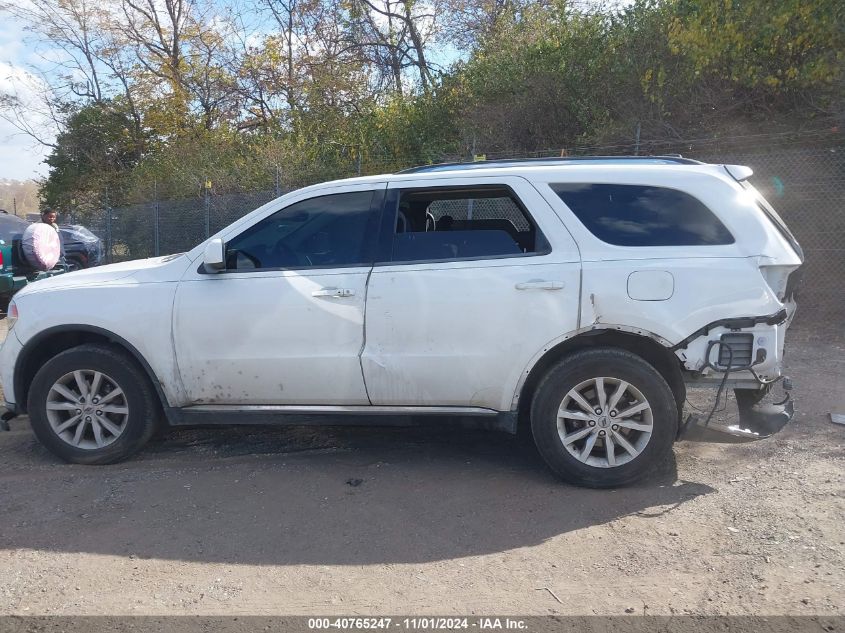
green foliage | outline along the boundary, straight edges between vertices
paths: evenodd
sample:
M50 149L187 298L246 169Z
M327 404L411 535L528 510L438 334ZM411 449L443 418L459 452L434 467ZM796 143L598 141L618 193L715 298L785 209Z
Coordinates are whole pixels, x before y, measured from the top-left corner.
M119 100L89 104L79 108L68 116L64 131L56 138L56 147L45 160L50 169L49 176L42 188L41 195L46 204L62 211L72 210L77 217L98 208L100 204L100 193L111 188L117 195L125 186L125 180L143 156L147 139L138 130L124 103Z
M796 96L798 92L834 86L841 79L845 57L845 5L839 0L699 0L679 0L674 6L674 13L669 30L669 43L674 54L688 56L697 75L709 75L736 87L760 92L760 96L773 100Z
M501 26L490 40L484 43L461 71L461 81L466 98L461 111L462 119L483 146L506 150L519 147L529 150L551 147L563 141L570 143L586 138L609 123L612 115L611 95L615 72L607 21L604 15L586 15L570 11L562 3L548 8L537 4L516 21Z
M238 54L227 50L227 38L202 29L198 20L182 36L191 50L162 84L154 71L138 66L127 72L127 97L71 105L66 127L47 161L52 171L41 192L48 204L94 209L107 189L112 207L146 199L202 195L209 180L215 193L299 186L336 177L389 171L417 164L495 151L513 153L604 144L630 144L637 128L646 143L757 127L767 129L781 121L834 116L842 107L845 6L840 0L638 0L619 11L584 13L563 0L491 3L480 0L463 0L442 5L462 7L445 22L455 25L462 15L472 15L472 51L429 83L388 88L372 78L390 74L369 56L358 27L362 3L310 0L289 23Z

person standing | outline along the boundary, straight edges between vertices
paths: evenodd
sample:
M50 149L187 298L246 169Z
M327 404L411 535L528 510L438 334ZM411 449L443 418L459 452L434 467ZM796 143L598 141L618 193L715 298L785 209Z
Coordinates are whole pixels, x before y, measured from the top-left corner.
M48 208L41 211L41 220L43 223L51 225L59 233L59 228L57 224L57 212L54 210Z
M67 269L64 246L57 222L57 211L47 208L42 210L40 215L41 219L41 222L52 226L56 231L59 237L60 247L60 254L59 265Z

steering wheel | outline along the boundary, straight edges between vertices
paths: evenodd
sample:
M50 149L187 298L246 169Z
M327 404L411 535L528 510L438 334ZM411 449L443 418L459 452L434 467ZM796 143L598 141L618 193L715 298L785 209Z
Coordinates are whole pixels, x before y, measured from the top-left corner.
M275 246L272 252L272 256L275 266L281 268L291 266L308 265L310 262L302 260L308 260L308 258L302 256L292 248L280 240ZM279 262L284 262L280 266Z
M436 231L436 227L437 223L436 219L430 211L426 211L426 223L425 228L426 232L432 231Z

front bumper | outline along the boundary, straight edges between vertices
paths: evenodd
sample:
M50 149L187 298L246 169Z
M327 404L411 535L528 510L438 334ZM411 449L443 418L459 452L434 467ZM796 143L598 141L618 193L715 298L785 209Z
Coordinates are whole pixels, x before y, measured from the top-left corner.
M16 328L13 328L7 335L0 345L0 382L2 382L4 396L6 403L6 409L11 411L20 412L21 407L21 403L15 391L14 378L14 371L18 357L23 347L16 333Z

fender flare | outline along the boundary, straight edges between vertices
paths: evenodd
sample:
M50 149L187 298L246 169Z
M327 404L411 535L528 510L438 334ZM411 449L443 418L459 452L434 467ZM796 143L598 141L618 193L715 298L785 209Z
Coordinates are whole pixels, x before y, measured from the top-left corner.
M64 324L48 328L39 332L28 340L23 346L15 362L13 377L14 391L16 398L20 400L17 404L20 411L25 412L26 406L24 399L23 370L27 361L43 341L57 334L70 333L88 333L100 336L121 347L126 351L137 361L149 378L158 396L163 409L167 410L169 403L162 386L155 373L147 361L137 348L122 337L110 331L100 327L86 324Z
M519 408L519 401L526 382L537 364L550 352L563 343L580 336L588 336L597 335L607 332L622 332L640 336L651 339L665 348L667 352L672 353L672 343L658 334L645 329L616 324L602 324L592 325L574 330L564 335L555 338L546 343L531 359L520 375L511 402L511 410L516 412Z

